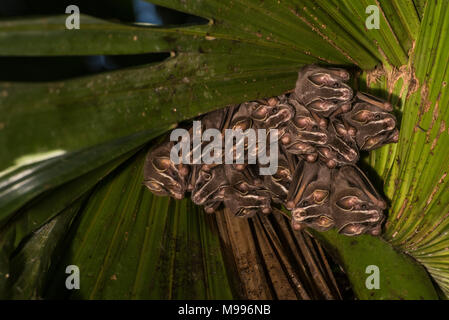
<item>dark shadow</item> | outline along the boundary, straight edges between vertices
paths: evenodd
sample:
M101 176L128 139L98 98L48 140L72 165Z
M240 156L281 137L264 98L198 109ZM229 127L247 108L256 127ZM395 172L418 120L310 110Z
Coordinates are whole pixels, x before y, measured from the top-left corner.
M36 82L49 81L57 81L77 77L91 75L124 68L158 62L162 61L170 57L170 53L147 53L149 54L125 55L108 55L86 56L71 56L49 57L0 57L0 81L32 81Z
M357 165L367 176L375 188L381 196L387 203L387 209L384 213L386 216L386 220L388 216L388 210L391 206L391 199L387 198L383 190L384 185L384 181L381 176L379 176L377 172L365 162L361 160L368 158L370 152L364 151L360 151L360 159ZM369 89L359 91L365 92L388 101L392 104L393 108L392 114L396 117L397 123L397 127L399 130L401 126L402 114L401 108L402 104L400 97L394 94L389 94L386 90L377 88L373 89L367 88ZM356 91L360 88L359 84L355 83L353 87ZM354 78L358 79L357 76L354 76ZM357 75L357 72L352 74Z
M40 1L30 0L2 0L0 6L0 19L23 18L35 16L64 15L68 5L77 5L81 13L106 20L128 24L137 22L148 23L158 26L174 26L207 24L209 20L174 10L157 6L142 0L44 0ZM0 57L0 81L54 81L94 74L135 66L163 61L171 55L168 53L147 53L143 54L111 55L79 56L25 57ZM135 26L147 27L142 25Z
M39 1L31 0L2 0L0 7L0 18L46 15L64 15L68 5L76 5L80 9L80 13L108 20L113 20L127 23L136 22L141 22L152 23L158 25L170 25L201 24L208 23L207 19L181 12L171 9L154 5L144 0L43 0Z
M360 160L357 164L357 165L365 174L368 178L371 183L379 194L383 200L385 200L387 204L387 209L383 211L383 212L385 216L384 222L382 223L383 227L388 218L389 209L391 208L391 199L386 196L383 190L384 188L384 181L382 177L370 166L365 162L361 161Z
M402 113L401 109L402 105L402 102L399 96L395 94L389 94L386 90L379 88L373 88L375 89L367 88L368 89L362 88L359 81L362 70L354 65L333 65L331 67L342 68L346 70L350 73L351 77L348 84L352 88L357 91L365 92L390 102L393 106L393 113L397 120L397 127L399 128L401 124L402 117ZM330 66L327 65L320 65L325 68Z
M79 7L81 13L104 19L113 19L125 22L134 22L133 0L98 0L94 1L88 0L43 0L39 1L31 0L2 0L2 3L0 7L0 18L21 17L27 16L50 15L64 15L68 5L75 5Z
M371 182L375 188L379 193L387 202L389 208L391 204L391 199L387 198L383 191L384 182L382 178L378 175L376 171L365 162L361 160L368 158L370 152L364 151L360 151L360 159L357 165L368 177ZM398 95L392 94L388 100L389 93L385 90L381 89L375 89L373 90L367 90L367 93L384 99L389 101L393 105L393 109L392 113L395 115L397 122L397 128L400 129L401 125L402 114L401 107L401 101Z
M194 24L197 25L206 24L209 22L207 19L197 16L181 12L171 9L159 6L155 6L157 14L161 17L162 21L162 25L190 25Z
M379 97L385 100L388 100L393 106L393 113L397 119L398 127L399 128L401 123L402 117L402 113L401 109L402 105L402 101L399 96L393 94L389 96L388 92L382 89L371 89L366 92L377 97Z
M71 242L72 244L82 219L82 215L79 213L83 213L89 202L90 197L95 191L114 179L121 171L132 163L135 159L136 155L134 155L122 163L110 173L99 183L88 192L82 204L78 210L77 216L74 219L64 238L59 243L52 256L52 262L47 273L48 277L42 282L46 285L43 289L43 299L57 300L78 299L86 299L89 297L80 296L79 290L68 290L65 286L65 280L68 276L65 272L66 266L73 264L73 258L74 254L72 250L66 248L71 248ZM63 184L60 188L64 188Z

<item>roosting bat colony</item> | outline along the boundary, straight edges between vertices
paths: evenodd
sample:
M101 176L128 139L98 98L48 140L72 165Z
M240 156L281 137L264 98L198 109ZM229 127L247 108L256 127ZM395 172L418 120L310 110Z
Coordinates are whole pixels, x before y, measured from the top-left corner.
M168 195L180 200L189 191L193 202L204 207L206 212L212 213L222 204L238 217L250 217L257 213L269 214L272 210L272 203L283 205L292 213L292 225L296 230L306 226L321 231L335 228L344 235L358 235L364 233L380 235L386 204L365 175L356 165L360 150L373 150L386 144L398 141L398 132L391 104L375 97L359 92L355 93L346 83L349 79L349 74L345 69L325 68L311 65L301 68L294 92L272 98L248 102L214 111L200 117L202 132L213 127L223 133L225 129L266 129L276 129L278 142L277 169L273 175L260 175L258 168L269 165L260 163L208 164L175 163L170 159L171 150L178 141L167 141L151 149L147 156L144 171L144 183L155 195ZM251 151L245 139L245 160Z

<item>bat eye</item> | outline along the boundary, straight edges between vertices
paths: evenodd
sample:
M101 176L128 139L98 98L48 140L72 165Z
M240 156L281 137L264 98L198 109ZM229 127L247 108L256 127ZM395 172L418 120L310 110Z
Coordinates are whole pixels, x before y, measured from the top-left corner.
M312 128L313 131L318 131L318 126L316 125L315 124Z
M354 120L360 123L364 124L368 122L371 117L371 113L369 111L363 110L358 112L353 116L353 120Z
M235 187L235 189L239 192L244 195L248 193L248 187L246 183L244 182L240 182L242 183L238 183Z
M149 189L153 191L158 192L162 191L163 189L160 183L155 180L152 180L145 182L145 184Z
M303 201L301 206L304 207L308 206L309 204L310 203L306 200Z
M301 129L306 127L309 122L309 119L305 117L296 117L295 120L295 122L299 129L300 127Z
M276 107L272 108L272 109L271 113L274 114L278 113L279 109Z
M171 163L170 159L165 157L160 157L162 158L157 158L152 161L154 162L152 162L155 169L160 172L164 172L170 167Z
M207 172L203 172L203 176L205 181L207 181L211 180L212 176L211 174Z
M362 204L361 207L362 210L366 210L367 209L367 205L366 204Z
M272 177L274 181L280 181L283 179L288 179L290 175L290 173L289 169L285 168L280 166L277 171Z
M331 86L334 88L339 88L340 86L341 85L337 82L336 82Z
M358 224L349 224L347 225L339 231L341 234L348 235L357 235L362 233L363 231L363 226Z
M359 199L357 197L353 196L347 196L338 200L336 203L337 206L345 210L352 210L354 206L358 203L359 203Z
M317 74L310 75L308 78L312 83L318 86L324 86L328 80L329 78L330 77L326 74L322 73L315 73Z
M259 120L263 120L265 119L267 115L267 111L266 107L262 106L261 106L254 110L252 114L252 115L255 119Z
M318 220L318 224L322 227L323 227L327 228L332 226L334 223L332 219L328 217L324 216L320 216Z
M314 202L320 204L328 197L329 193L327 190L315 190L313 193Z
M234 130L242 129L240 130L244 131L252 126L251 120L249 119L245 119L237 122L233 127Z
M338 104L338 100L334 100L332 101L334 104Z
M380 120L381 118L379 114L376 114L374 118L376 120Z

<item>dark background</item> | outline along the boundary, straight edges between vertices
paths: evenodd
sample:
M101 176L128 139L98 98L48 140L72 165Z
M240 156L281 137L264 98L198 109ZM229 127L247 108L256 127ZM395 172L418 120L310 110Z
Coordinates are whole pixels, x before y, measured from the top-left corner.
M15 0L0 0L0 20L34 16L64 15L68 5L78 5L80 13L100 18L127 24L131 24L135 22L143 22L163 26L208 23L205 19L155 5L142 0ZM102 56L75 56L53 57L0 57L0 81L48 81L59 80L102 72L132 66L161 61L170 55L163 53L149 53L150 54Z

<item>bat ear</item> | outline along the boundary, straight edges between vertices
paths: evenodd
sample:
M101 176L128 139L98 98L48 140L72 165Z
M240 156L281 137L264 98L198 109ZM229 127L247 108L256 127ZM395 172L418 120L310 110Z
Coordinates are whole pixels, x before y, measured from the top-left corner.
M367 110L359 110L361 111L357 111L352 118L354 120L362 124L366 124L368 121L372 112L371 112Z
M300 116L299 116L295 118L294 117L293 121L296 126L300 129L306 129L308 124L312 122L311 121L310 117Z
M340 78L344 81L348 81L350 79L350 75L349 72L343 69L337 68L329 68L329 73L330 73L335 76Z
M361 234L364 230L364 226L360 224L351 223L346 225L339 230L339 233L349 236L353 236Z
M152 161L153 165L157 171L162 172L163 172L169 168L171 164L171 160L167 157L159 157L161 158L156 158Z
M324 101L320 99L313 101L307 105L308 107L309 108L316 112L329 112L335 109L337 106L338 105L331 101Z
M168 195L169 193L163 188L162 184L157 181L154 179L150 179L143 182L143 184L150 190L160 195Z
M376 190L364 173L358 168L354 166L346 166L341 168L340 172L348 181L350 186L356 188L360 188L371 201L382 209L386 209L386 204Z
M302 196L302 194L300 191L301 184L304 177L304 168L305 162L304 160L300 160L300 161L297 165L293 174L292 181L292 182L288 191L287 199L286 203L287 203L286 207L290 210L294 208L299 199L298 197ZM298 193L301 193L299 196Z
M329 75L325 73L317 73L309 76L308 77L309 80L313 83L318 86L323 86L327 84L331 81L331 79Z
M313 198L315 202L316 203L321 204L327 199L329 195L329 191L327 190L322 190L318 189L313 192Z
M266 106L262 105L261 105L255 109L252 113L252 117L257 120L261 121L266 119L268 114L268 109Z
M359 92L357 92L357 98L360 100L375 106L385 111L392 111L393 107L391 103L378 97L370 95L370 94Z

